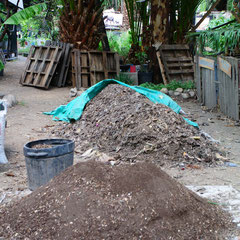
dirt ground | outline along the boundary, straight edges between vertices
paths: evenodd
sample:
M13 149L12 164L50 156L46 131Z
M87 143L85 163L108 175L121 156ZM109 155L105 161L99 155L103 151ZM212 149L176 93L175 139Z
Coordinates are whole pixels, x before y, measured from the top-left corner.
M21 57L16 61L7 63L5 71L4 77L0 77L0 93L8 94L12 94L16 96L19 103L14 107L9 109L7 115L7 123L5 143L6 153L9 161L9 165L0 165L0 193L7 192L21 191L27 189L27 184L25 164L22 150L25 143L34 140L41 139L47 137L47 133L41 133L45 126L50 126L56 123L50 117L41 113L52 110L62 104L66 104L70 100L69 93L70 88L52 88L48 90L43 90L30 87L24 87L19 84L19 80L24 68L25 58ZM185 112L190 114L192 118L196 119L202 129L209 134L215 139L220 141L219 147L224 148L232 162L240 164L239 158L240 152L239 144L240 142L240 126L234 126L234 122L230 121L223 114L205 111L197 102L191 101L184 102L178 101ZM182 183L186 185L231 185L240 191L240 167L232 167L222 166L214 168L188 169L182 170L178 168L163 169L168 173ZM201 126L202 123L210 126ZM77 160L78 156L74 158Z

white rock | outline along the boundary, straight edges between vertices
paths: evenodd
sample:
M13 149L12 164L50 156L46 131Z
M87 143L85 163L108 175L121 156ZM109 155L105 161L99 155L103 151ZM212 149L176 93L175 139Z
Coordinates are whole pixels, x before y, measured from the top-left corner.
M192 98L196 95L195 91L189 91L190 98L191 96Z
M174 91L173 90L169 90L168 94L169 96L173 96L174 95Z
M7 107L12 107L16 105L17 104L17 100L15 96L11 94L8 94L4 96L3 99L4 100L7 102Z
M176 91L174 92L174 96L178 96L182 93Z
M169 92L167 88L162 88L160 91L165 94L168 94Z
M182 93L183 91L183 89L182 88L178 88L174 91L177 92Z
M70 93L70 97L74 97L77 96L77 91L78 93L76 86L75 88L71 88Z
M183 99L187 99L191 96L187 93L183 93L181 94Z

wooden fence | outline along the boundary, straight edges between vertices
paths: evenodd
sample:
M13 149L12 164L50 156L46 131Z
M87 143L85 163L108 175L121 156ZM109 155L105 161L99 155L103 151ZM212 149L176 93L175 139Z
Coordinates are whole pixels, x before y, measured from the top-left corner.
M225 114L231 118L235 120L239 120L239 72L240 74L239 67L239 59L232 57L218 57L218 68L219 90L219 103L221 111Z
M223 57L221 56L216 59L207 57L201 57L197 56L196 59L196 81L197 93L199 101L210 109L215 107L219 104L221 111L229 117L235 120L239 120L239 105L240 73L239 69L240 65L240 59L232 57Z
M216 75L215 60L213 59L201 57L197 57L196 62L196 82L197 92L198 98L201 103L209 108L213 108L217 106L217 96Z

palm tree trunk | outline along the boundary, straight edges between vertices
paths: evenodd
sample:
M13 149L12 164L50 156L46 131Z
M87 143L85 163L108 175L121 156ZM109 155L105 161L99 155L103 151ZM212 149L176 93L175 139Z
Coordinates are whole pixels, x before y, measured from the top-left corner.
M151 12L152 32L152 40L153 44L160 43L167 43L169 38L168 36L169 16L169 1L167 0L161 0L163 1L155 0L151 0Z

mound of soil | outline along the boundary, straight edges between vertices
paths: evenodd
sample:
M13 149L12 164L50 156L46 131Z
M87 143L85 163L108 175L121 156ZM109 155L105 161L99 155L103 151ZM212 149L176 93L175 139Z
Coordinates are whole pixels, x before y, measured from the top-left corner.
M225 235L232 226L230 218L217 207L202 199L167 175L154 164L150 163L122 164L114 167L99 162L89 161L71 167L48 183L20 201L11 206L1 210L0 215L0 236L9 239L101 239L183 239L219 239L218 237Z
M216 148L195 128L186 123L184 119L166 106L161 104L154 104L144 96L128 88L119 85L111 84L102 91L91 101L87 105L80 120L73 124L61 123L55 126L50 132L57 137L69 138L75 141L77 152L82 153L91 148L97 148L102 152L109 154L119 160L133 162L137 160L152 161L159 163L162 165L167 163L171 165L175 162L181 162L189 164L196 163L211 165L216 163Z

